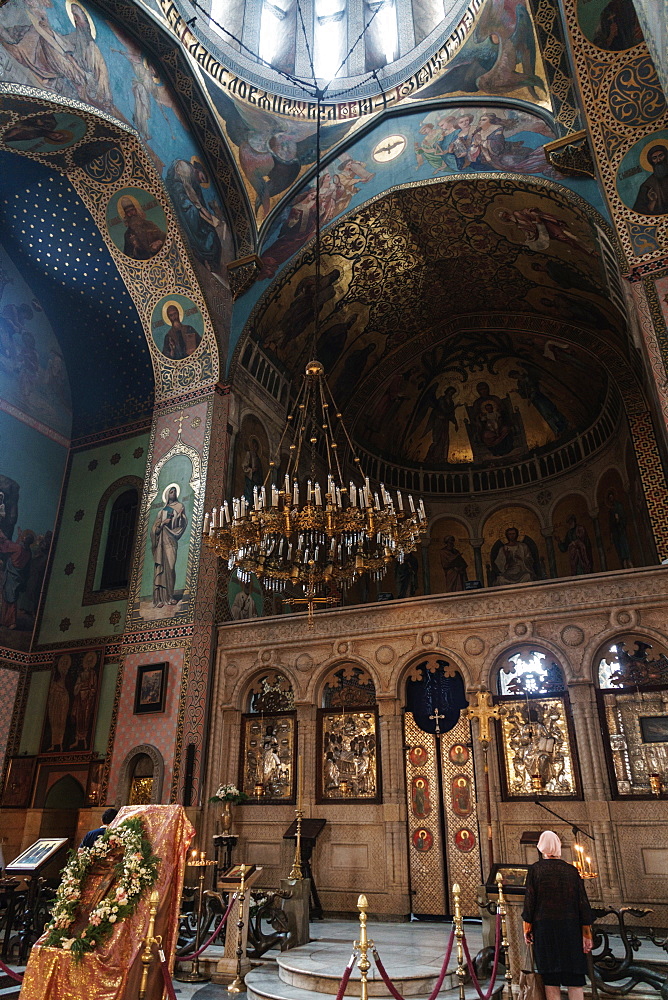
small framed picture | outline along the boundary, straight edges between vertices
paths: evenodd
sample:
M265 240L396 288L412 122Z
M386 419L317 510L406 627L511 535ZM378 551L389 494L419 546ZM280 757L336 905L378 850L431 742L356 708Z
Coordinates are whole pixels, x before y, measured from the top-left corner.
M668 716L640 716L639 721L642 738L642 743L668 743Z
M529 866L525 864L496 863L493 865L486 883L486 888L488 892L492 892L496 891L496 878L499 873L502 875L504 893L508 895L524 895L527 875Z
M168 663L164 663L142 665L138 667L135 697L134 714L161 713L165 711L167 685Z
M5 871L12 875L16 874L23 875L34 874L41 869L60 851L67 846L70 841L66 838L40 838L19 856L7 865Z

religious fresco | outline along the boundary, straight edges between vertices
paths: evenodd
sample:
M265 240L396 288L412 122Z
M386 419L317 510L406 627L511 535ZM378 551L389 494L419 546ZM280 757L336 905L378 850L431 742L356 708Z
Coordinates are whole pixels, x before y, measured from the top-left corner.
M236 569L230 576L227 587L227 598L230 614L233 620L243 620L263 616L264 598L262 588L258 579L254 574L250 574L250 582L239 581Z
M496 511L486 520L483 529L483 563L487 577L487 586L498 586L544 579L548 576L547 567L548 563L544 540L537 515L527 508L519 506L509 506Z
M44 753L54 753L88 751L92 749L92 737L96 714L100 685L101 656L98 652L89 650L62 654L56 657L53 667L40 750Z
M600 48L609 51L621 52L643 42L643 35L638 21L633 2L628 3L623 0L577 0L577 15L580 28L589 41Z
M18 151L48 154L52 152L58 152L75 144L85 135L87 127L86 121L79 116L69 112L47 112L24 119L19 125L10 126L3 134L2 141L9 147Z
M463 334L425 352L399 371L370 399L372 419L357 430L361 444L381 454L392 453L394 461L436 468L463 463L481 465L495 463L500 459L516 459L572 436L576 430L595 422L605 397L606 379L600 369L593 369L589 356L568 344L557 356L538 341L500 333ZM337 393L335 381L334 395L339 405L346 405ZM391 409L393 420L383 417Z
M186 296L176 293L162 297L154 308L151 319L151 331L155 344L164 356L173 360L183 360L193 354L199 346L204 335L204 319L198 307Z
M617 173L616 184L619 196L627 207L641 215L668 215L668 130L664 129L656 132L650 138L646 136L634 144L620 162Z
M109 200L106 213L108 233L118 250L134 260L149 260L159 253L166 241L168 224L164 210L152 194L138 188L124 188L113 195Z
M193 476L192 462L187 454L175 454L162 465L159 472L157 493L148 512L148 528L141 586L140 615L145 621L172 617L187 610L188 595L185 591L195 498L191 484Z
M440 331L462 297L462 274L470 276L464 292L468 312L521 310L613 332L623 321L610 299L594 227L583 210L559 193L533 187L529 181L516 180L510 192L501 180L481 176L472 181L442 182L436 199L430 186L400 190L375 201L329 231L323 254L319 302L314 303L312 260L310 247L273 284L248 318L256 340L299 376L313 349L313 322L316 305L321 316L316 354L325 366L336 403L345 409L355 400L351 413L364 404L367 416L359 434L375 448L391 420L399 419L405 440L406 417L417 396L429 410L428 391L436 391L437 405L444 411L440 422L454 431L447 412L455 404L472 406L478 397L474 385L487 381L490 393L502 400L510 394L511 407L501 416L512 432L475 440L478 453L492 459L496 450L521 448L522 427L512 424L517 407L552 440L564 429L560 406L547 385L563 360L578 380L591 372L591 363L562 340L540 343L539 336L524 358L534 369L521 366L525 347L507 340L506 354L516 359L503 370L503 384L494 393L486 371L475 381L461 372L446 382L420 386L428 371L438 369L443 353L422 351L422 362L408 344L417 337L421 343L438 342ZM465 410L460 410L459 446L472 453L473 445L464 425ZM435 446L429 463L443 463L443 447ZM470 398L454 398L465 380ZM491 344L498 335L484 334L483 344ZM346 318L339 311L339 302L346 300ZM371 418L366 403L370 395L374 401Z
M593 522L589 513L587 501L581 494L572 494L561 499L553 511L552 520L555 555L558 576L577 576L598 571L600 567L600 559L596 544L596 536Z
M269 469L269 462L273 456L270 455L268 435L262 422L255 414L246 414L242 419L240 429L236 439L233 477L228 499L234 497L244 497L249 504L253 503L255 487L261 489Z
M545 158L543 146L556 137L553 129L538 115L512 108L468 105L406 115L399 120L401 132L389 135L387 125L381 125L350 145L321 172L320 225L326 226L339 216L393 186L414 182L416 176L425 178L448 174L505 171L554 177L554 171ZM261 279L272 277L315 233L315 180L310 180L295 195L281 205L263 238Z
M82 101L137 129L157 172L167 188L216 326L222 332L229 327L232 300L225 265L235 254L223 200L202 161L201 156L176 99L149 58L123 30L100 17L77 0L50 0L34 8L41 13L37 19L31 0L20 0L4 13L0 31L0 76L3 80L34 86L64 98ZM64 113L51 113L31 117L33 132L36 128L42 136L10 139L17 150L60 151L78 140L80 127L86 128L84 120ZM138 260L149 260L161 238L154 229L150 240L147 221L166 231L158 214L142 224L136 219L125 229L142 234L129 256ZM121 253L130 245L119 225L108 231ZM118 217L118 206L110 217ZM24 129L24 121L15 128ZM222 351L227 347L223 336Z
M432 594L463 591L466 582L477 577L472 546L469 540L469 532L465 525L454 519L445 518L438 520L431 525L429 547L429 568L430 590Z
M624 569L639 565L643 562L640 550L636 524L638 516L630 501L628 492L617 469L608 469L600 479L597 490L597 502L607 569Z
M69 381L61 349L51 324L42 306L4 249L0 245L0 396L30 420L35 421L64 440L69 438L72 420L72 406Z

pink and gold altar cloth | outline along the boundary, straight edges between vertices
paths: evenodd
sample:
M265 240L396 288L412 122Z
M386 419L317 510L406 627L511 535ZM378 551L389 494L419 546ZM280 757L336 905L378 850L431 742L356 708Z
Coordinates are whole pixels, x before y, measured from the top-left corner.
M21 1000L134 1000L138 995L142 972L141 955L144 939L148 931L150 893L146 893L134 915L121 923L106 943L97 950L86 954L77 962L69 951L43 946L38 940L31 952L21 991ZM110 826L114 827L127 818L141 817L154 852L160 859L155 887L160 897L154 934L163 936L163 948L171 969L176 946L181 895L187 850L195 832L182 806L171 805L125 806ZM164 984L156 953L150 972L146 1000L161 1000L164 994Z

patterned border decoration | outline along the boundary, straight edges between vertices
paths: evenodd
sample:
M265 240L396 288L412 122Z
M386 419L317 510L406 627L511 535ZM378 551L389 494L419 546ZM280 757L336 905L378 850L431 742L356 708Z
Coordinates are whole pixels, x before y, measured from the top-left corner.
M626 206L617 192L616 181L621 161L637 141L668 126L668 107L659 103L660 87L653 82L656 75L652 67L648 76L648 50L644 42L624 52L603 51L587 39L579 27L576 0L563 0L564 14L568 29L583 105L587 110L592 149L596 160L605 193L627 261L627 267L650 260L665 259L665 249L668 238L668 216L653 216L641 215Z
M555 119L563 133L577 132L583 128L582 116L572 76L567 47L563 33L558 0L530 0L534 24L540 47L555 114Z
M236 256L241 257L256 252L256 228L248 197L231 153L221 134L206 97L192 70L187 56L174 42L172 35L158 23L153 13L128 0L96 0L96 6L101 12L115 21L160 61L163 74L179 97L198 143L208 161L211 171L222 187L232 228L237 240Z

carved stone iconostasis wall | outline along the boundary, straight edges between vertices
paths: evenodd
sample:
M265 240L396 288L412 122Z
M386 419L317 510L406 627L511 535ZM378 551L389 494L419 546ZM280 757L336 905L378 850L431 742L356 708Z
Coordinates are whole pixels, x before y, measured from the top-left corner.
M559 685L566 684L567 702L557 694L530 694L536 707L557 700L563 705L549 723L561 727L559 759L567 753L575 785L557 808L596 837L592 858L600 877L588 887L593 898L630 905L653 899L656 923L668 917L665 901L666 845L657 840L657 829L665 818L665 802L645 797L642 819L631 833L631 803L612 799L596 696L601 649L632 635L652 645L651 659L666 648L664 568L649 568L547 583L536 582L485 591L421 598L406 604L376 604L360 609L316 613L316 633L308 633L305 615L226 624L220 627L214 693L210 795L220 782L236 780L241 743L241 714L246 710L252 678L274 670L292 685L298 722L298 751L305 763L305 815L329 819L315 852L315 875L326 910L353 912L358 891L371 890L374 912L397 915L410 913L409 878L420 878L407 863L411 852L437 858L440 834L426 818L429 796L417 803L421 818L407 819L416 794L412 772L437 780L422 758L406 763L410 748L426 745L413 734L407 742L403 728L407 681L412 666L429 659L445 661L463 677L468 700L481 683L496 693L498 672L506 665L510 683L514 676L508 656L539 654L537 663L558 664ZM315 801L318 754L316 717L326 679L343 666L373 677L378 707L382 773L382 803L364 807ZM235 819L239 859L268 864L266 882L272 885L289 870L291 857L281 838L293 815L291 806L252 804L237 807ZM532 862L536 857L518 842L524 829L540 830L552 824L532 802L507 796L495 752L489 753L495 856L509 862ZM484 781L474 722L472 748L477 789ZM477 839L487 826L484 803L478 794L478 822L470 826ZM569 827L556 824L569 858L573 842ZM420 851L412 846L412 836L428 826L434 841L422 835ZM216 808L207 810L206 834L215 832ZM561 764L555 764L558 783L567 773ZM518 709L527 696L509 694Z

